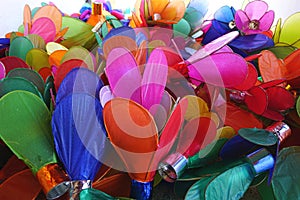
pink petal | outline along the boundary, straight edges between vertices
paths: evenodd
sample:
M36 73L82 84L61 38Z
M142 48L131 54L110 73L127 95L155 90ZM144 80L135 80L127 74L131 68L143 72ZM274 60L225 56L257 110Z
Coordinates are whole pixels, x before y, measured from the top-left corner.
M238 31L233 31L221 36L207 44L202 48L200 49L188 59L187 58L187 62L191 63L191 64L213 53L219 51L217 50L222 50L219 52L224 52L226 48L222 49L222 48L233 40L239 35ZM228 52L228 48L226 51L227 52Z
M248 30L248 25L250 20L249 19L247 15L244 11L240 10L238 10L235 15L235 22L238 29L244 32Z
M36 34L42 37L46 43L53 41L54 41L55 35L56 35L56 31L54 22L50 19L45 17L42 17L38 19L32 24L32 27L30 31L30 34Z
M245 8L245 12L250 20L254 20L254 19L258 20L266 13L268 8L268 4L266 2L262 1L255 1L248 3L246 7Z
M168 65L166 57L162 49L157 48L152 51L152 52L147 62L143 76L142 83L142 91L141 95L142 99L142 104L145 108L149 110L152 115L154 115L156 111L155 112L156 108L150 108L155 105L160 103L163 95L165 86L166 84L168 72Z
M140 91L141 77L140 71L133 56L127 49L123 48L115 48L108 54L107 61L107 65L105 71L112 91L115 96L131 99L137 102L137 103L141 103L140 95Z
M274 11L270 10L272 11L268 11L259 21L260 21L259 28L262 31L268 31L272 25L274 20L274 15L275 15Z

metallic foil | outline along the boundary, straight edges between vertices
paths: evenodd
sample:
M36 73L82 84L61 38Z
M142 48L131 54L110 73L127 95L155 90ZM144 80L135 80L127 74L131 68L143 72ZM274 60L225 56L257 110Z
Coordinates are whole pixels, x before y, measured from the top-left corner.
M253 167L257 175L261 173L271 169L273 168L275 163L275 159L273 157L265 148L262 148L248 155L247 156L247 157L253 165Z
M49 164L43 167L37 172L36 176L43 189L43 190L46 195L47 199L55 199L59 197L64 195L69 189L68 181L70 180L68 176L64 171L59 165L55 163L56 164Z
M92 11L93 13L91 14L96 15L102 15L103 8L103 4L99 2L93 2L92 5Z
M70 200L77 200L81 199L79 198L80 196L80 192L85 189L91 188L92 184L92 181L90 180L77 180L75 181L71 181L70 198Z
M290 128L286 123L282 122L277 122L275 123L265 129L272 132L278 137L278 138L280 142L280 143L284 141L287 137L291 135L291 130Z
M132 180L131 186L131 190L130 197L135 199L138 200L150 200L152 198L153 182L141 182L134 180Z
M169 155L166 159L159 164L158 171L161 176L165 181L172 182L176 181L178 177L180 177L186 168L187 166L188 161L186 157L179 153L176 153Z

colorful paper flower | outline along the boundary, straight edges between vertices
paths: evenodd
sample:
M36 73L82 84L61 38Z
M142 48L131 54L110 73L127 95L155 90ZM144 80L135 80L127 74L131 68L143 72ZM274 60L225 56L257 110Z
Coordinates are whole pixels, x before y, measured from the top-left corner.
M236 26L235 17L236 13L235 8L227 6L223 6L215 12L214 17L209 28L205 33L201 44L206 44L219 37L229 32L238 30ZM252 52L258 50L274 46L272 39L263 34L244 35L240 34L237 38L228 44L232 49L235 52L243 56L247 56L248 52Z
M235 23L238 29L245 33L246 34L255 34L260 33L266 31L268 31L272 25L274 19L274 15L275 15L273 10L267 11L268 9L268 4L263 1L257 0L247 4L244 10L238 10L235 15Z

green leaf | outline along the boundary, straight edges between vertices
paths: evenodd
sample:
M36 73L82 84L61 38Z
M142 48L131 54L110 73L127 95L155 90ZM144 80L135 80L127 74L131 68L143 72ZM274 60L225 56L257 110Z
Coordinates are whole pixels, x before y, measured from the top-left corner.
M193 184L191 188L190 187L187 193L186 192L185 198L186 200L195 199L204 200L206 195L205 192L206 189L209 183L215 178L217 178L214 176L210 176L212 177L206 177L201 179L194 184Z
M281 29L280 38L279 37L279 42L284 43L286 43L290 45L294 43L300 39L299 26L300 17L300 13L298 12L288 17L285 21Z
M263 146L271 146L277 143L278 141L278 137L273 133L269 131L263 129L251 128L243 128L238 131L238 134L246 140L255 144Z
M300 175L299 171L300 155L300 147L298 146L291 146L293 147L288 147L281 150L277 158L275 169L273 174L272 183L273 188L276 199L299 199L300 195Z
M207 187L205 193L205 199L214 200L212 199L221 200L221 199L228 200L237 200L241 198L247 190L251 183L255 175L250 164L246 163L241 165L240 165L230 169L213 179Z

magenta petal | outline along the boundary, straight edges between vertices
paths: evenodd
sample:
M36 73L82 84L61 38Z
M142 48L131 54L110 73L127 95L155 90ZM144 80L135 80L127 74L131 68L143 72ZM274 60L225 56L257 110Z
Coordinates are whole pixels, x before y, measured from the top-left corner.
M156 111L155 107L151 107L160 103L163 95L166 84L168 72L168 63L165 55L162 49L156 48L151 53L147 62L143 76L142 83L142 93L141 91L142 104L145 108L149 110L152 115L154 115Z
M42 37L46 43L53 41L54 41L56 34L56 28L54 22L50 19L45 17L41 17L34 22L30 31L30 34L36 34Z
M258 20L266 13L268 8L268 4L266 2L257 0L258 1L255 1L248 3L244 10L250 20L254 20L254 19Z
M141 76L140 71L133 56L127 49L123 48L115 48L108 54L107 61L107 66L105 70L106 75L108 79L111 89L113 93L116 97L121 97L131 99L137 102L137 103L141 103L140 94L140 90Z
M245 12L241 10L238 10L235 15L235 19L236 27L240 30L244 32L246 30L248 30L248 25L250 20L249 19Z
M270 10L272 11L268 11L260 20L259 29L262 31L268 31L271 27L273 23L274 19L274 15L275 15L274 11Z
M248 67L246 61L240 56L234 53L217 53L219 54L214 54L196 62L188 66L189 71L189 75L191 79L194 83L205 82L209 84L221 87L227 87L225 88L237 86L244 82L247 77L248 73Z

